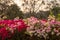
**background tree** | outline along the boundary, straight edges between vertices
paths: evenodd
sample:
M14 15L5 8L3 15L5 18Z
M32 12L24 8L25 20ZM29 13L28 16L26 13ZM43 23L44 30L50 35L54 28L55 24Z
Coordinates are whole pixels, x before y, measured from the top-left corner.
M37 17L41 17L41 18L43 17L46 18L49 15L49 12L48 11L54 8L54 7L60 6L60 3L59 2L60 2L60 0L17 0L18 1L14 0L14 1L20 7L20 10L24 13L24 17L35 16L37 15ZM39 16L38 16L39 15ZM42 16L42 17L41 16Z
M22 12L20 10L19 12L20 8L15 4L14 3L12 0L0 0L0 19L13 19L18 16L18 17L22 18Z
M60 7L60 3L59 2L60 2L60 0L0 0L0 15L1 17L6 18L6 16L7 16L9 19L12 19L16 17L19 16L20 18L22 18L22 16L23 16L23 18L26 18L31 16L34 16L38 18L47 18L49 14L49 12L51 9L53 9L53 13L57 14L56 11L54 11L54 10L57 10L55 9L56 7ZM23 14L25 14L23 15ZM22 12L23 12L23 13ZM7 15L8 14L8 15ZM6 16L5 15L6 15ZM4 16L4 17L3 16ZM10 18L9 17L10 17Z

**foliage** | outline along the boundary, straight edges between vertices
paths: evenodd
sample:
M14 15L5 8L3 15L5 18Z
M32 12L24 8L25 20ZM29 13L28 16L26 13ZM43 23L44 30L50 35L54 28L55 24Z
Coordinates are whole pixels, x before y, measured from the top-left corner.
M50 15L55 16L56 19L60 21L60 7L55 7L50 11Z
M7 11L8 19L14 19L16 17L23 18L23 14L19 9L17 5L11 5Z
M23 14L20 10L18 6L15 4L7 5L7 3L0 3L0 19L13 19L18 16L20 18L24 18L22 16Z
M58 14L56 19L60 21L60 13Z

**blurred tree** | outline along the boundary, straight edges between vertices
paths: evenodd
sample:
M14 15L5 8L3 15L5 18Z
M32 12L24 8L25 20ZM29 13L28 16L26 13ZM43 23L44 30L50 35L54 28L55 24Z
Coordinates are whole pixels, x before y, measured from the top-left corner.
M55 7L59 6L60 5L59 1L60 3L60 0L16 0L18 1L14 0L14 1L20 8L20 9L24 14L24 18L32 16L38 16L38 14L40 18L41 16L45 18L49 15L49 11L47 14L47 10L48 12L49 10L54 8ZM36 15L36 13L37 13L37 14ZM46 16L45 17L45 15L46 15Z
M58 14L60 14L60 7L54 7L52 10L53 13L57 18Z
M22 18L23 14L21 10L20 12L20 9L17 5L13 4L15 5L11 5L7 11L8 18L12 19L16 17Z
M21 12L19 7L10 0L0 0L0 20L1 18L4 19L13 19L18 16L18 17L22 18L22 12Z
M60 6L60 2L59 4L60 0L13 0L15 4L16 3L21 9L20 10L24 12L22 13L26 13L31 12L31 13L35 12L36 13L42 11L49 11L49 9L53 9L55 7Z
M57 16L57 20L60 21L60 12Z
M49 12L48 12L49 10L54 8L55 9L54 7L56 7L60 5L60 3L59 3L60 1L59 0L0 0L0 15L2 15L2 16L4 18L3 16L5 16L6 19L6 16L8 17L8 19L12 19L16 17L19 16L21 19L23 15L24 18L26 18L31 16L40 17L40 18L46 18L49 15ZM22 14L23 11L23 14ZM16 4L18 4L16 5ZM7 15L5 16L5 15ZM24 14L24 15L23 14ZM14 16L13 15L14 15Z
M52 10L54 14L56 17L56 19L60 21L60 7L54 7L56 8L52 8L54 9Z

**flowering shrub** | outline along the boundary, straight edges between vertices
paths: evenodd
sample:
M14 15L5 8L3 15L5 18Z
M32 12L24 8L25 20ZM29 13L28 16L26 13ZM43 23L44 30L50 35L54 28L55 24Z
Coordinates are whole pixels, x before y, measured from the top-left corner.
M39 39L40 40L40 39L45 40L60 40L60 21L57 21L53 15L53 17L49 16L48 19L49 20L41 19L43 20L39 19L38 19L34 17L27 18L26 21L24 18L23 20L21 19L7 20L0 20L0 40L38 40ZM34 38L39 38L37 39ZM31 39L32 37L33 39ZM45 39L42 39L43 38Z
M0 38L3 38L0 40L6 40L4 39L12 37L12 35L14 35L17 29L18 32L20 32L27 27L23 20L19 19L19 20L14 19L16 20L0 20Z
M30 35L31 36L37 36L37 37L46 39L51 40L57 40L55 39L59 40L60 38L59 39L60 35L60 21L57 21L53 15L53 17L49 16L48 19L48 20L43 19L41 20L34 17L27 18L27 21L26 22L29 27L28 26L26 30L28 31L26 33Z

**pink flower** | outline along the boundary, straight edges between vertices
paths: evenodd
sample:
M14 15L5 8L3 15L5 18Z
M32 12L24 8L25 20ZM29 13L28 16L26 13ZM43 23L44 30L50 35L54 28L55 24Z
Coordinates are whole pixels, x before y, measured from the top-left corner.
M48 20L40 20L40 22L44 25L47 21Z
M21 31L27 27L23 20L19 19L20 20L14 20L16 27L17 30L20 31Z
M51 28L50 27L46 27L46 31L48 34L51 30Z
M25 30L27 26L22 19L14 20L16 19L12 20L0 20L0 37L2 37L2 40L6 40L4 39L11 37L12 33L13 35L16 30L18 30L18 32L22 31L24 28ZM10 36L10 34L11 34L11 35Z
M38 22L38 19L34 17L30 17L29 19L28 17L28 22L34 25L34 24Z
M54 29L54 32L58 33L59 31L56 29Z
M4 39L7 38L9 35L7 30L5 29L7 28L0 28L0 35L2 38L2 40L6 40Z
M21 31L27 27L24 23L20 22L22 23L18 24L18 26L16 27L18 31Z
M56 21L56 24L59 25L60 25L60 21Z
M50 23L51 25L52 23L52 25L56 23L56 21L55 20L51 20Z

